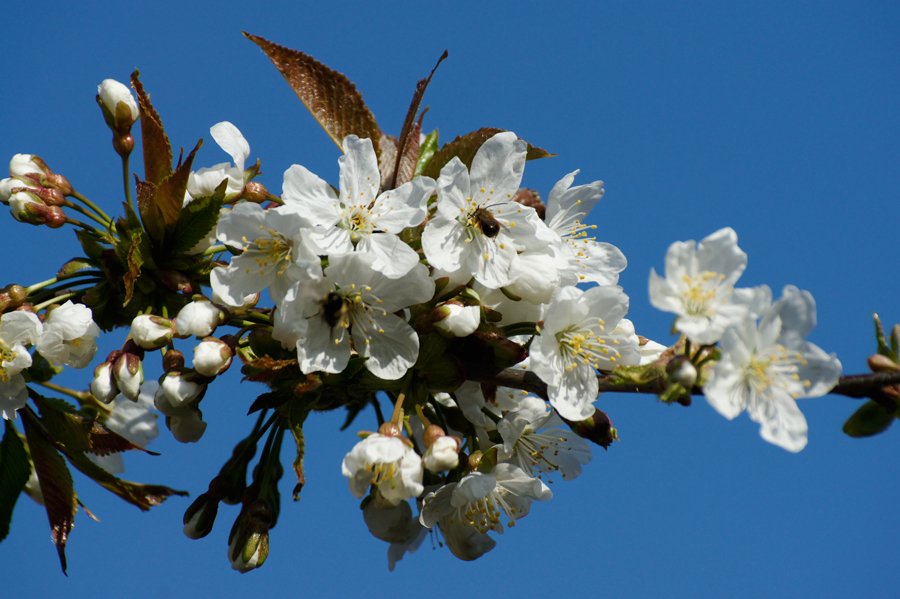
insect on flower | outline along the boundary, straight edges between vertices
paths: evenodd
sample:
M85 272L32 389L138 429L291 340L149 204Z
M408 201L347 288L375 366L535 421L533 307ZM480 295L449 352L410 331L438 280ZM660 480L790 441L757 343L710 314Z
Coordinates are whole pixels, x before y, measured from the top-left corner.
M477 228L488 238L493 238L497 236L502 226L506 230L505 225L501 224L493 215L489 207L480 207L471 213L469 220Z
M332 329L346 317L349 308L344 297L335 291L330 291L320 302L323 317Z

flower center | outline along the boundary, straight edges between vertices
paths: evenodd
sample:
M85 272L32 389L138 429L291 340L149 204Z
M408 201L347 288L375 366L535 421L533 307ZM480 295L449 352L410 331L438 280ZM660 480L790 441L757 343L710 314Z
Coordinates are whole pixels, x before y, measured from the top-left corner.
M14 361L17 356L16 352L1 339L0 340L0 380L4 383L9 383L10 379L10 375L4 365L8 362Z
M682 299L687 315L709 317L715 314L714 305L717 299L721 303L725 298L718 295L721 283L726 275L709 271L705 271L691 278L685 274L682 280L685 288L682 292Z
M277 269L277 276L281 276L290 264L292 260L293 243L282 234L270 228L269 233L272 237L260 237L245 246L244 251L254 259L262 276L268 269L273 268Z
M743 376L747 384L756 394L772 399L777 391L782 390L795 399L799 397L804 388L812 385L809 380L800 381L799 373L799 366L808 363L799 352L791 351L778 344L773 352L762 358L754 352L750 360L743 368Z
M350 231L351 235L351 239L354 245L359 242L363 235L371 234L375 229L373 221L374 216L371 210L366 207L360 206L353 206L349 212L345 211L341 214L342 218L340 226Z
M594 323L588 322L572 326L555 334L560 346L560 351L566 363L566 370L571 370L583 363L597 369L600 361L605 360L615 362L620 356L619 352L607 345L607 340L600 337L601 332L605 331L603 320L598 318Z

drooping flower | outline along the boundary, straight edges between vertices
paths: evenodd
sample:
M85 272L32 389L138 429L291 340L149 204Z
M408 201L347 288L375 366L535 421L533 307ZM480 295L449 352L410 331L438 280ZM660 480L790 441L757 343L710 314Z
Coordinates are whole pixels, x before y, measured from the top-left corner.
M68 301L49 312L43 323L42 333L36 347L43 356L56 365L67 365L74 368L84 368L90 363L97 350L96 337L100 336L100 329L93 319L91 309L86 306Z
M575 287L565 287L558 294L548 308L542 331L535 338L531 346L530 367L547 385L551 404L566 420L579 421L589 417L594 412L593 403L599 388L596 369L611 370L617 365L637 365L640 361L640 352L634 336L614 331L627 312L629 303L627 295L617 286L604 286L583 291Z
M375 433L360 441L345 457L342 464L342 474L349 479L349 487L352 494L358 498L364 497L372 484L376 487L378 496L391 506L396 506L402 501L416 497L423 492L422 480L423 476L422 460L415 451L399 437L387 436Z
M210 130L213 138L222 149L231 156L234 162L234 167L229 163L222 163L190 173L184 201L184 205L196 198L212 195L221 182L227 179L226 198L234 197L242 192L244 185L244 171L245 163L250 153L250 146L240 131L231 122L225 121L215 124Z
M17 410L25 406L28 396L25 379L20 372L32 364L31 356L25 347L26 344L33 345L37 343L42 331L42 324L35 314L23 311L15 311L0 315L0 412L5 420L15 419Z
M375 259L373 267L389 278L399 278L408 273L419 260L419 254L397 236L403 229L419 225L425 219L427 202L434 190L434 180L421 176L395 189L379 193L380 177L376 155L370 139L349 135L342 142L344 154L339 160L340 170L340 190L339 195L323 180L300 165L293 165L285 172L283 197L285 209L295 210L310 218L313 224L320 226L314 237L326 255L333 256L355 252L371 254Z
M422 236L422 246L430 265L451 272L465 267L481 284L494 289L508 285L514 281L509 271L518 260L518 251L543 248L554 238L533 209L513 201L523 174L527 146L511 132L502 132L489 139L478 149L470 169L456 156L442 168L437 184L438 191L437 214L426 226Z
M771 301L771 295L765 287L736 289L732 287L746 268L747 256L737 245L737 234L730 228L724 228L705 238L698 244L693 241L672 243L666 255L665 278L661 277L652 268L650 278L650 301L658 309L676 314L675 328L686 335L693 342L703 345L712 344L718 341L727 327L738 324L749 314L756 314Z
M145 448L149 443L159 435L159 430L157 422L157 415L152 409L157 386L156 381L149 381L142 386L138 401L133 401L120 393L109 405L109 411L105 416L104 424L109 429L135 444ZM124 472L125 468L122 453L113 453L105 456L89 454L90 459L110 473L115 474Z
M817 346L804 340L815 324L815 303L810 293L787 285L780 300L764 311L759 326L749 317L739 324L728 328L721 339L722 354L704 388L707 401L726 418L732 419L746 409L752 420L760 424L760 434L767 441L793 452L801 451L807 444L807 422L797 406L796 399L825 395L836 385L841 373L841 364L835 356L827 354Z

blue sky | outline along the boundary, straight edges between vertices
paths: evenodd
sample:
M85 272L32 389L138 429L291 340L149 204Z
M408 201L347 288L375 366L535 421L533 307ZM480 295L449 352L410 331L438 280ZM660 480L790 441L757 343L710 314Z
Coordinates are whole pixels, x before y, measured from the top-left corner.
M239 33L242 29L311 55L354 80L385 132L398 134L417 79L426 76L444 49L450 50L427 92L425 129L439 128L443 142L483 126L503 127L560 156L527 164L524 184L546 194L560 177L580 167L578 183L604 179L607 193L592 216L599 239L618 245L630 262L619 282L631 298L630 316L643 336L670 343L671 317L651 308L646 294L649 269L661 270L667 246L732 225L750 262L740 285L799 286L817 299L819 323L810 340L841 358L845 373L861 373L874 348L870 314L876 310L889 326L900 321L896 273L900 147L900 42L897 4L660 2L532 3L266 3L257 7L229 1L214 4L158 2L144 8L95 2L57 3L33 20L19 20L4 31L0 112L0 159L21 152L36 154L109 212L122 202L118 160L93 95L105 77L126 81L136 66L176 148L207 140L195 163L205 167L228 159L209 136L209 126L228 119L242 131L263 168L262 182L279 194L284 170L297 163L335 183L338 152L262 53ZM385 544L370 536L339 468L355 439L352 431L338 433L344 414L314 416L307 424L307 485L298 504L291 504L289 473L282 482L283 509L264 568L242 576L232 572L225 557L228 530L238 510L223 508L211 536L192 542L181 533L181 516L190 501L176 498L146 514L124 504L82 476L75 479L80 498L103 522L79 515L68 546L69 578L61 576L44 513L25 497L18 504L9 538L0 545L5 595L88 597L107 587L134 597L229 596L247 592L384 596L414 592L436 597L491 593L523 596L597 594L627 597L894 597L899 579L895 562L900 519L893 505L900 489L893 457L900 448L900 428L867 440L850 440L839 429L859 403L835 395L800 402L810 426L809 446L796 456L766 443L745 415L729 423L700 399L689 408L661 405L652 397L610 394L599 398L623 440L595 457L577 481L554 483L554 500L537 506L480 561L464 564L428 541L388 573ZM180 446L166 431L151 445L161 456L128 455L126 479L168 484L199 495L252 423L242 414L260 391L233 378L203 400L209 431L198 445ZM71 232L24 226L6 217L0 220L7 258L0 283L42 281L79 250Z

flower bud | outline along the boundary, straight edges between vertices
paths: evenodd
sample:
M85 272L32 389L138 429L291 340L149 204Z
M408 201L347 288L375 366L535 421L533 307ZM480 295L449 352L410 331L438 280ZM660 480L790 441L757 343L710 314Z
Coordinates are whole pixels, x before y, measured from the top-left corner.
M455 337L465 337L472 334L479 327L481 316L481 306L465 306L458 302L448 302L443 305L435 308L432 314L435 319L434 326L441 331Z
M140 393L140 387L143 382L143 372L141 359L133 353L122 353L113 364L112 369L112 374L115 379L115 385L122 394L132 401L138 401Z
M27 291L21 285L15 284L10 284L0 290L0 312L4 312L8 310L12 310L22 305L27 299Z
M440 426L432 424L429 424L425 429L423 435L423 443L426 449L430 448L437 439L446 435L445 431Z
M105 404L110 403L116 396L119 392L112 375L112 370L110 362L104 362L96 367L94 373L94 377L90 384L90 389L93 396L99 401Z
M207 427L207 423L202 420L202 415L199 409L190 408L179 412L176 416L167 416L166 423L176 440L182 443L196 443L201 439Z
M157 316L147 315L139 315L133 320L131 334L132 338L137 345L142 348L152 350L158 349L164 346L171 341L175 333L175 327L171 320Z
M459 462L459 442L455 437L447 436L442 436L437 438L429 448L423 459L425 468L432 472L437 473L451 470L457 467Z
M168 349L163 358L163 366L164 372L180 371L184 369L185 360L182 352L174 349Z
M213 337L206 337L199 345L194 348L194 354L193 367L195 371L204 376L214 377L223 373L230 367L234 353L231 347L226 343Z
M30 174L36 174L43 175L50 172L43 160L36 156L28 154L15 154L11 161L9 168L11 177L23 177Z
M164 394L170 405L175 409L185 407L199 399L207 387L203 384L192 381L192 371L188 370L186 371L174 371L166 373L160 380L160 391Z
M141 115L138 106L129 88L123 84L112 79L106 79L98 87L97 101L103 111L104 117L110 129L116 132L128 132Z
M256 181L251 181L245 185L241 196L244 200L255 203L260 204L268 200L272 199L273 196L267 190L263 184Z
M0 180L0 203L7 205L9 205L9 201L14 192L26 189L39 189L38 185L29 179L22 177L12 177Z
M208 491L197 498L186 511L183 518L184 526L184 532L187 537L193 539L198 539L207 536L212 529L217 515L219 499L214 493Z
M601 446L605 449L614 441L618 440L616 429L611 426L611 422L607 414L596 408L592 416L579 422L575 422L563 419L573 432L581 437Z
M697 369L685 355L675 355L668 363L666 367L666 372L670 381L680 384L689 394L695 383L697 378Z
M12 215L17 221L35 225L41 225L46 222L49 214L49 207L41 200L39 196L32 191L18 191L10 196L8 204Z
M212 335L223 316L222 311L206 298L202 297L186 305L180 310L175 320L176 329L180 336L189 336L193 335L204 337Z
M874 354L868 358L867 362L869 367L872 372L894 372L900 370L900 366L888 357L881 354Z
M60 206L49 206L45 223L50 229L57 229L65 225L68 221L66 214Z

